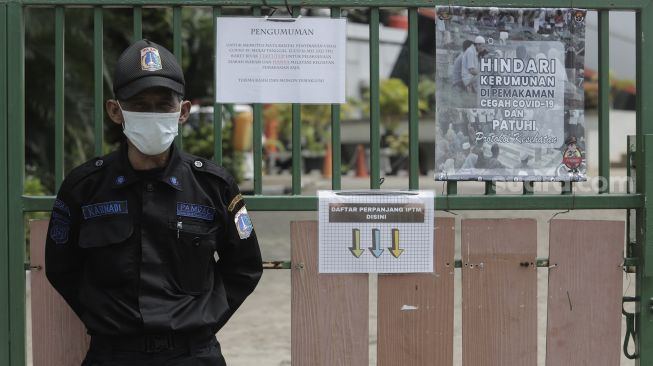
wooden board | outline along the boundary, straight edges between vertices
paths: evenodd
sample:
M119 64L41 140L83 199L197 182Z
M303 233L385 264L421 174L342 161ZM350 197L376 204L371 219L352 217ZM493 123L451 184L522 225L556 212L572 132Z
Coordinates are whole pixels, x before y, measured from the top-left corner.
M291 278L292 290L291 313L291 350L292 364L296 366L368 366L369 321L368 317L369 302L368 274L318 274L318 221L291 222L291 251L292 271Z
M30 244L31 266L41 266L42 270L31 270L31 304L32 326L32 349L34 366L76 366L80 365L85 356L89 343L89 338L86 334L86 330L83 324L61 297L51 286L45 275L45 243L48 225L48 220L30 221Z
M470 219L462 221L461 238L461 253L463 262L462 275L462 292L463 366L505 366L509 365L535 366L537 362L537 274L536 266L537 236L537 222L531 219Z
M610 366L619 365L621 350L621 303L623 287L623 272L622 268L624 244L625 227L623 222L605 221L553 220L550 226L550 263L553 267L549 271L547 334L547 365Z
M397 274L379 275L378 284L378 331L377 366L451 366L453 362L454 273L454 264L455 222L453 218L435 218L435 246L434 257L435 274Z

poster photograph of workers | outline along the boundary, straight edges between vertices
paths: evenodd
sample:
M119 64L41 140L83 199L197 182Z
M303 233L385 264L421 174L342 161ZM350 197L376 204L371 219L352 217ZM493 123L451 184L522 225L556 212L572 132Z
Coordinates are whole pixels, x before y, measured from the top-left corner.
M514 8L438 6L436 21L436 173L435 180L524 181L586 181L583 77L584 73L585 29L585 10L560 8L548 9L524 9Z

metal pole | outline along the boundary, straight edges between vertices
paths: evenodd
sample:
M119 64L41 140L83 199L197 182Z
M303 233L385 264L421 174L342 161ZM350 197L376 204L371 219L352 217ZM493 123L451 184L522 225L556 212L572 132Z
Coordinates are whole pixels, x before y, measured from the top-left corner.
M103 48L103 9L100 5L94 8L94 97L94 117L95 151L95 155L99 156L103 155L103 147L104 135L103 131L104 123L104 71Z
M369 37L370 61L370 143L369 147L370 151L370 189L380 189L380 107L379 98L380 94L379 55L379 7L374 7L370 9Z
M0 166L0 364L6 365L10 362L9 357L10 337L9 326L9 300L11 297L9 284L8 261L9 248L8 225L8 178L9 174L8 167L8 151L7 147L8 141L7 135L8 129L7 106L8 91L7 78L7 4L0 4L0 158L2 162L2 166Z
M214 143L213 150L214 152L213 157L214 161L220 165L222 165L222 123L222 104L217 102L216 101L216 94L213 97L214 102L213 117L213 131ZM213 26L214 46L214 53L217 46L217 40L220 35L217 34L217 18L221 16L221 7L213 7ZM217 63L214 62L214 92L217 91Z
M610 143L609 112L610 107L609 100L610 89L609 78L609 10L601 10L599 13L598 23L599 47L599 106L599 175L601 178L599 189L599 193L608 193L610 186L609 182L610 176L610 150L609 141Z
M8 172L12 172L8 178L8 200L9 204L8 221L9 247L8 246L9 298L9 333L11 337L9 355L10 361L8 365L15 366L23 366L25 362L25 273L24 269L25 255L25 245L22 197L24 186L24 150L25 146L24 129L24 96L25 92L24 77L24 42L23 5L18 2L8 2L7 23L8 37L7 41L8 57L8 84L9 88L7 108L8 114L7 121L11 121L8 130L8 155L12 159L7 159Z
M55 143L55 190L58 190L64 178L64 144L65 94L65 8L58 5L55 9L55 82L54 96L55 100L55 127L54 131Z
M651 307L653 300L653 261L650 257L653 253L653 204L647 196L653 192L653 170L651 166L653 162L653 108L652 104L653 90L651 83L653 79L653 73L649 65L650 61L653 57L653 24L650 20L653 15L653 5L649 2L637 15L636 29L637 41L636 69L637 73L637 121L636 125L637 135L637 163L636 186L637 192L644 195L644 206L637 210L637 236L639 264L637 270L636 293L638 300L636 311L636 327L638 334L638 343L640 357L636 362L636 366L647 366L653 364L653 314Z
M409 170L409 189L414 190L419 188L419 111L418 102L419 98L418 91L418 34L418 19L417 8L410 8L408 16L409 18L409 30L408 34L409 42L409 59L410 71L409 94L409 159L410 163Z

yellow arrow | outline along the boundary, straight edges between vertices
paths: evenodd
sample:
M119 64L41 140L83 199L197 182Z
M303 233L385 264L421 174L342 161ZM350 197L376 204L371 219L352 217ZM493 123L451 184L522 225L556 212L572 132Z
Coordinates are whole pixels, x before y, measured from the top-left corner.
M404 249L400 249L399 246L399 230L397 229L392 229L392 247L388 248L393 256L397 259L404 251Z
M358 258L362 255L364 251L361 247L360 242L360 230L358 229L352 229L352 245L349 249L353 255L357 258Z

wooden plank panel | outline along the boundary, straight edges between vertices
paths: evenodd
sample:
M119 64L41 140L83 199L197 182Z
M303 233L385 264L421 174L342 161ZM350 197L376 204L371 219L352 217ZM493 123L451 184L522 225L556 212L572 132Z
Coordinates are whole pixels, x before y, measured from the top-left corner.
M379 275L378 284L378 331L377 366L451 366L453 362L454 271L455 220L451 218L435 218L435 247L434 256L435 274L397 274Z
M83 324L61 297L52 287L45 276L45 243L48 225L48 220L30 221L30 250L32 266L39 266L43 269L31 271L31 301L33 366L76 366L80 365L85 356L89 343L89 338L86 334L86 330Z
M621 301L623 288L622 269L625 227L623 222L608 221L553 220L550 226L550 262L553 266L549 272L547 335L547 365L572 365L611 366L620 364L621 344Z
M368 303L369 299L368 274L318 274L318 225L317 221L291 222L292 300L291 305L291 353L293 366L368 366L369 362L368 348L369 336Z
M533 219L470 219L462 221L461 250L463 263L462 274L462 292L463 366L504 366L508 365L531 366L537 364L537 274L535 265L537 246L537 223Z

